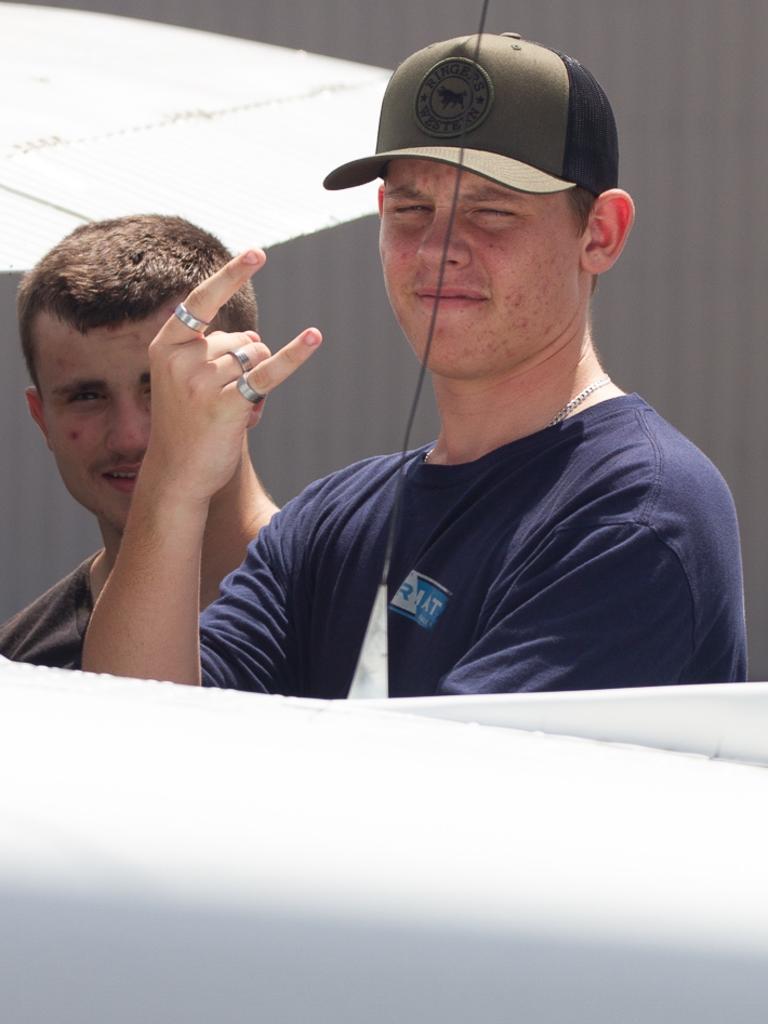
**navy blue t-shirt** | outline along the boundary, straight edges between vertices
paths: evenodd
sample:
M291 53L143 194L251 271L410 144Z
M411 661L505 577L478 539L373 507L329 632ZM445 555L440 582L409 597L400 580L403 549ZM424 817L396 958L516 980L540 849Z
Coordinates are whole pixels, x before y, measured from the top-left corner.
M636 395L604 401L567 420L498 449L473 462L454 466L424 464L424 449L409 454L389 581L389 667L391 696L576 689L743 680L747 669L740 552L735 508L726 484L709 459ZM347 696L382 567L388 524L402 458L392 455L365 460L315 483L281 510L250 546L244 565L224 581L221 598L203 614L201 633L204 683L300 696L336 698Z

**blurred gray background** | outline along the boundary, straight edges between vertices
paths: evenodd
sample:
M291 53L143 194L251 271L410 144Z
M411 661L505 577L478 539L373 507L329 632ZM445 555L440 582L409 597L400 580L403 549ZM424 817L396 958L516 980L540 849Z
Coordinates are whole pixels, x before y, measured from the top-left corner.
M768 679L766 555L763 513L768 475L762 451L768 437L768 414L762 405L768 366L765 338L768 309L768 193L763 180L768 168L768 4L763 0L548 0L491 0L486 28L492 31L516 31L578 57L596 74L612 99L621 136L622 184L633 194L639 211L635 230L620 263L602 283L595 302L596 338L608 370L624 389L639 392L714 459L732 488L740 515L744 555L752 679ZM375 218L368 219L271 249L267 267L257 276L263 338L275 348L311 323L322 328L327 342L314 360L270 401L265 421L252 438L253 451L262 477L278 501L285 501L309 481L366 454L399 449L418 369L389 312L377 260ZM357 0L286 0L279 4L255 0L85 0L76 4L47 4L163 21L390 67L423 44L476 30L480 9L459 0ZM70 569L100 542L92 520L68 497L22 400L26 377L19 354L13 310L17 276L0 275L5 343L0 350L4 399L1 404L3 504L1 620L11 614ZM413 444L432 439L437 427L430 393L426 394L418 416Z

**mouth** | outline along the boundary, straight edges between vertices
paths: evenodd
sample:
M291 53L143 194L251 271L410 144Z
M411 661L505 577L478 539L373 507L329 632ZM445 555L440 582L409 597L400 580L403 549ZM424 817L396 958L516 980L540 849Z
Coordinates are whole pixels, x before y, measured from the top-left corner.
M133 468L124 468L112 469L102 472L101 476L110 486L123 493L131 493L134 488L139 469L139 467Z
M439 293L436 288L417 289L415 293L418 299L430 305L438 303L441 308L444 304L447 308L468 307L475 306L486 301L486 296L480 292L469 289L464 289L448 287L443 287Z

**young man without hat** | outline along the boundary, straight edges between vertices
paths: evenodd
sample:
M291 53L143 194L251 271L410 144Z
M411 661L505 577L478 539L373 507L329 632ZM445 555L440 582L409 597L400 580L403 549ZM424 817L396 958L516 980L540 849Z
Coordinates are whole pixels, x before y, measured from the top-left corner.
M56 461L62 480L74 498L96 517L104 546L30 605L0 627L0 652L10 659L63 668L80 668L84 634L95 600L114 563L149 435L150 395L148 344L188 290L231 260L231 254L215 237L178 217L141 215L83 225L60 242L22 280L18 295L18 313L23 352L32 384L27 391L27 405ZM275 510L255 475L244 440L234 474L211 500L201 562L201 599L204 606L215 599L221 579L241 562L247 545ZM258 313L252 286L248 281L220 308L215 323L228 332L254 331Z
M398 507L388 580L389 694L394 696L585 688L739 680L745 677L745 638L738 530L731 495L713 464L636 395L627 395L604 373L591 337L590 303L595 279L616 263L633 223L633 200L619 187L616 132L609 101L591 74L571 58L507 33L439 42L409 57L393 75L383 103L376 155L346 164L327 176L327 188L346 188L382 177L380 251L387 290L396 317L419 358L427 356L442 422L438 439L405 459L402 495L396 504L400 456L371 458L316 483L277 514L202 618L199 650L194 575L187 572L181 591L161 584L200 544L205 503L225 477L254 402L308 358L320 338L312 328L239 380L221 339L208 344L177 319L168 322L153 344L153 435L123 548L88 635L86 665L98 670L316 697L347 697L384 562L390 518ZM191 293L186 304L197 317L207 317L264 259L254 250ZM206 415L185 414L194 393Z

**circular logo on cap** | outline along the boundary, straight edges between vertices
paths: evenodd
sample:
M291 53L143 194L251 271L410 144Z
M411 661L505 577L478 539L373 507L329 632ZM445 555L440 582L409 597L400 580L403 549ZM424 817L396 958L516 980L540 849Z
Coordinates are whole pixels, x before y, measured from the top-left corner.
M487 117L493 103L493 88L490 78L483 68L473 61L462 57L446 59L438 63L425 75L417 92L415 114L419 126L426 134L438 138L455 137L478 127Z

